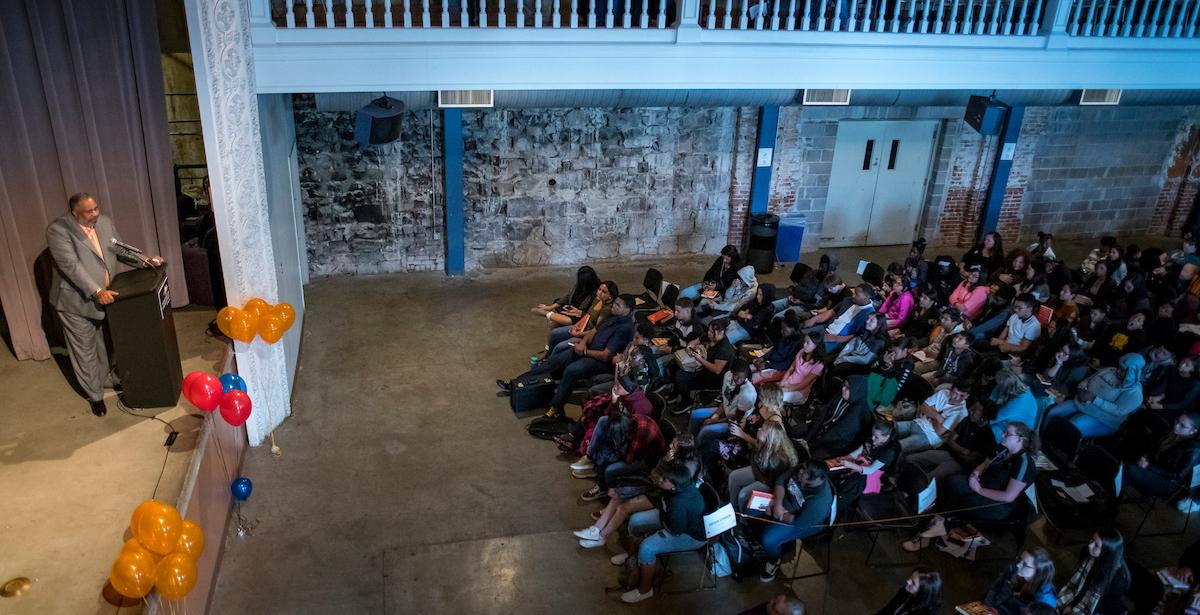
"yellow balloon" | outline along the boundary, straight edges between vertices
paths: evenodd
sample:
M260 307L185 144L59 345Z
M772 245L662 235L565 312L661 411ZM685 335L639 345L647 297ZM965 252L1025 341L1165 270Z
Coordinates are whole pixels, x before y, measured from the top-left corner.
M134 536L141 545L151 552L160 555L165 555L175 550L179 539L182 522L181 516L175 508L158 502L158 507L152 511L147 511L138 518L138 525L133 530Z
M155 587L160 595L170 600L182 599L195 587L197 575L197 569L194 561L185 554L181 553L173 553L163 558L157 565Z
M203 531L197 524L190 520L184 520L181 527L180 537L177 544L176 553L182 553L187 555L194 561L198 561L205 547L205 539Z
M140 550L122 550L112 566L109 579L114 589L122 595L131 598L141 598L148 594L155 584L157 575L157 567L150 553Z

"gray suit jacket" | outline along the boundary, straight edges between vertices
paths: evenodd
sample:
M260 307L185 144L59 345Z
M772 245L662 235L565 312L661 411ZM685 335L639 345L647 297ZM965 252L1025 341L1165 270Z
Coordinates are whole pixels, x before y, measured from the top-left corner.
M124 251L111 245L112 238L120 240L110 218L100 215L95 227L99 243L104 255L103 259L96 253L87 237L79 225L69 213L51 222L47 229L47 241L55 266L49 299L52 306L59 311L76 314L98 320L105 318L104 308L96 301L95 292L105 287L106 271L110 280L118 273L121 261L136 266L137 260L125 255Z

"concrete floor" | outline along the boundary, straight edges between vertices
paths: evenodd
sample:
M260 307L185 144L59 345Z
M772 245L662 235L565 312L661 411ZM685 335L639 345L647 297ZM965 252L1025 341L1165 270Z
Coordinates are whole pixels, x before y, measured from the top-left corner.
M33 579L30 591L19 598L0 598L0 613L11 615L138 613L141 607L116 609L99 596L113 561L128 536L129 517L137 504L155 494L164 502L176 502L201 423L182 407L136 410L142 414L159 416L181 434L168 453L162 444L169 430L164 424L128 415L118 409L115 393L107 391L108 415L103 418L92 417L87 403L73 392L61 370L70 366L52 361L17 361L6 345L0 351L0 507L0 583L19 575ZM186 309L175 313L184 370L203 369L214 371L225 347L202 333L214 313L207 309Z
M714 592L659 596L640 605L626 606L603 588L615 585L615 569L606 561L614 549L583 550L569 532L590 524L589 513L598 507L576 499L588 482L574 479L551 443L531 438L495 391L494 379L525 371L529 355L544 345L546 329L527 309L562 292L573 278L573 267L491 271L456 280L438 273L320 279L306 287L307 317L293 415L275 434L284 455L276 460L264 446L248 451L244 473L255 481L255 492L242 514L260 522L252 537L229 537L211 613L407 613L735 613L789 588L784 585L722 579ZM907 576L909 567L869 569L861 564L870 540L854 532L834 541L833 575L796 582L791 587L815 613L872 613L886 602ZM929 551L924 561L946 572L947 605L979 599L1013 550L1009 540L985 549L981 557L1006 558L1004 562L966 564ZM598 267L604 279L614 279L625 291L637 290L647 265L659 266L669 280L689 283L700 277L710 258ZM1189 539L1146 538L1131 546L1133 555L1152 565L1167 565ZM677 572L666 589L686 589L700 572L698 557L682 554L673 561ZM903 256L903 247L841 251L849 279L860 254L885 263ZM898 538L883 535L876 557L886 561L912 561L898 550ZM1053 549L1065 579L1075 562L1076 546ZM786 285L786 270L780 269L764 279ZM1064 257L1081 254L1083 247L1061 246ZM1137 522L1130 510L1120 523L1127 530ZM1045 543L1040 522L1029 543ZM1172 522L1180 516L1163 511L1160 522Z

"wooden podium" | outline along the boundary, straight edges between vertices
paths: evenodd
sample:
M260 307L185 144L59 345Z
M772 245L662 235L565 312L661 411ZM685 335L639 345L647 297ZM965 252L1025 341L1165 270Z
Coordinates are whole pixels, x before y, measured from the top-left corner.
M181 392L182 370L165 268L137 269L115 275L108 288L119 293L114 302L107 307L107 318L113 345L113 352L122 388L122 400L125 405L136 408L176 406Z

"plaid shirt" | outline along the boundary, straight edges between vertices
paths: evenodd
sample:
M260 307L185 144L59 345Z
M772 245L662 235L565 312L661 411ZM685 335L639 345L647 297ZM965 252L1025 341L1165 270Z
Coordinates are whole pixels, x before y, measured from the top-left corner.
M666 451L666 445L656 422L647 416L632 416L636 426L626 454L625 462L633 464L640 463L646 467L653 468Z

